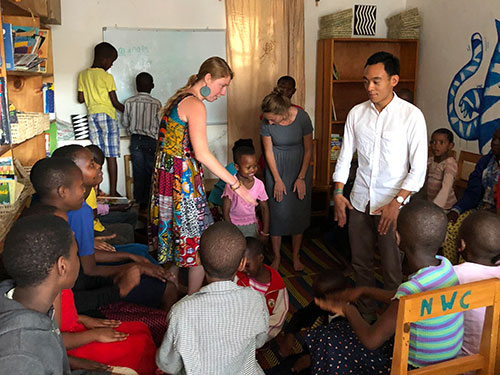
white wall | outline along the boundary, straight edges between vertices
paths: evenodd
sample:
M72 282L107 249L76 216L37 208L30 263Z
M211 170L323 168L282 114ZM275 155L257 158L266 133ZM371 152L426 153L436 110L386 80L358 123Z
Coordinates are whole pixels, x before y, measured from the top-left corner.
M484 45L483 62L477 73L467 81L457 93L457 104L465 91L485 82L486 72L498 37L495 27L495 18L500 20L500 0L453 0L443 1L407 0L407 8L418 7L423 20L420 42L419 71L416 103L422 110L426 118L429 136L433 130L443 127L451 129L447 117L447 95L450 84L454 76L471 58L471 53L468 48L472 34L478 31L482 36ZM478 141L465 141L455 136L456 150L463 149L478 153ZM484 148L489 152L489 147Z

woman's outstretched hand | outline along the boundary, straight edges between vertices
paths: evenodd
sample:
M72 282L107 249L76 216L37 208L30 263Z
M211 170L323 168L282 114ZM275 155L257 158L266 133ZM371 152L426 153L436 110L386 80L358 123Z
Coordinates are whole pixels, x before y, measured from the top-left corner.
M247 190L243 184L240 184L240 187L233 191L236 193L243 199L248 203L254 206L257 206L257 202L250 193L248 189Z

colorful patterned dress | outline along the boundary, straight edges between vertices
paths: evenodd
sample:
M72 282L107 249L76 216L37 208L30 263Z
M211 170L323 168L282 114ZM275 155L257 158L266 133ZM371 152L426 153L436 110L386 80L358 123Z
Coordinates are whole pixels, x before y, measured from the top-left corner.
M150 240L158 238L158 262L163 263L171 261L181 267L189 267L196 266L195 255L198 249L201 235L206 228L214 222L209 210L204 186L202 181L203 177L202 167L195 158L189 135L188 124L182 121L178 115L178 104L185 98L193 94L185 94L179 98L170 111L164 115L160 125L159 135L152 180L152 189L150 213L150 224L149 228Z

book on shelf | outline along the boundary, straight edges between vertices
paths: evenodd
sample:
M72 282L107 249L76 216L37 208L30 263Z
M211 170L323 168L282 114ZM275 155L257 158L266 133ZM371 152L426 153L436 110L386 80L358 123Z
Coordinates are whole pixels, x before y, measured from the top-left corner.
M6 156L4 157L0 157L0 176L15 176L15 170L13 160L11 156Z
M47 54L43 52L48 46L43 46L48 34L48 30L39 30L37 27L17 26L5 23L3 25L4 48L6 59L6 70L23 71L46 72L46 67Z
M0 77L0 144L11 144L11 134L9 122L8 100L7 97L7 86L6 81L4 77Z
M335 161L338 159L342 145L342 137L338 134L331 134L330 149L330 159L331 161Z
M336 121L337 119L337 117L335 107L333 96L332 97L332 121Z
M14 204L19 197L21 193L24 188L24 185L13 179L9 179L1 178L0 181L0 205L10 205Z
M333 79L334 80L339 80L340 78L340 76L336 66L335 63L334 63L332 67Z
M14 53L13 44L12 29L12 25L8 23L2 23L3 33L4 46L5 56L5 66L7 71L11 71L14 70Z

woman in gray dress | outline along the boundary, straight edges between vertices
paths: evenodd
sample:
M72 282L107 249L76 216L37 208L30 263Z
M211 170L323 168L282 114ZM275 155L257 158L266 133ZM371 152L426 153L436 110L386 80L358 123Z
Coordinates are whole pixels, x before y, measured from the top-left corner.
M300 260L299 254L304 230L310 225L311 190L311 172L310 163L312 152L312 125L308 114L303 110L291 105L290 99L275 89L272 93L266 96L262 103L263 120L260 131L267 165L265 176L265 182L267 193L269 197L270 217L270 232L274 258L271 267L278 269L280 262L281 237L285 235L292 235L293 268L297 271L302 271L304 267Z

